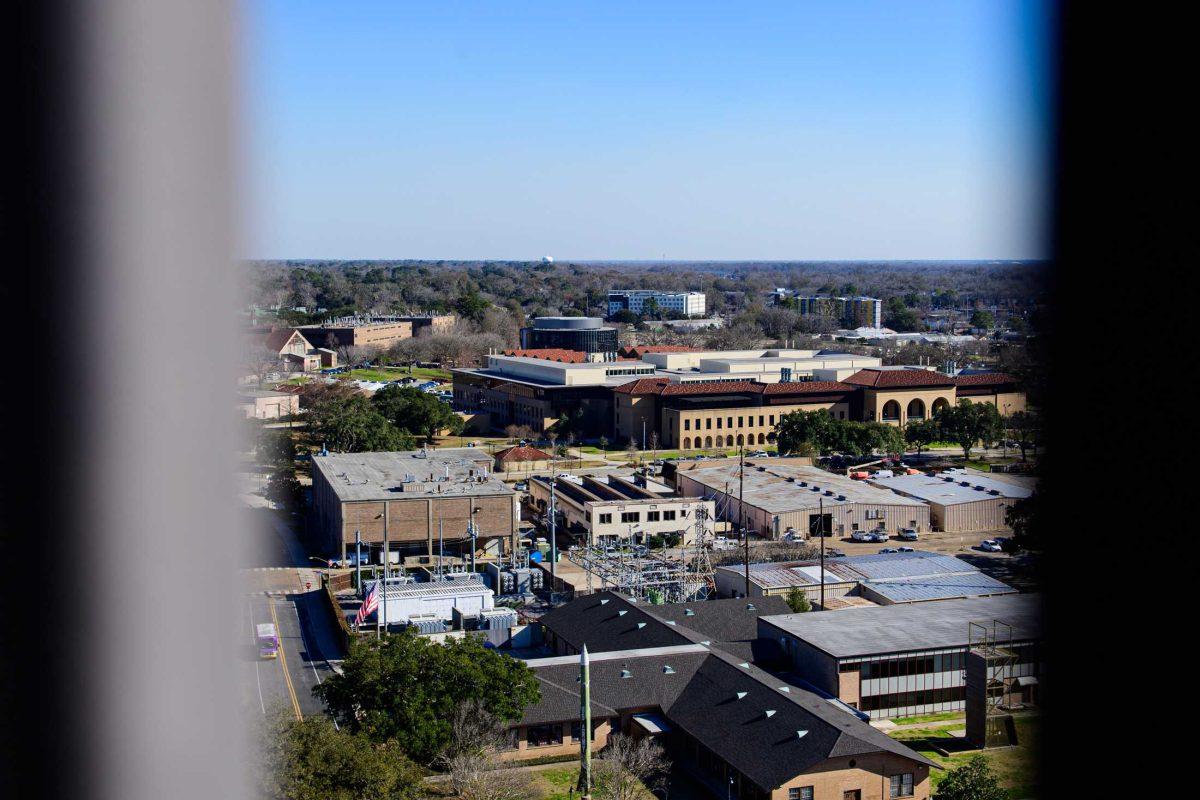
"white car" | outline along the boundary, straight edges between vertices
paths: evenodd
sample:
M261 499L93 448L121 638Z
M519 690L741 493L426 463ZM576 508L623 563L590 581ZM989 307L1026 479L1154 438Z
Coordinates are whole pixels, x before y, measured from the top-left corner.
M1002 552L1002 548L1000 544L994 540L990 539L980 542L979 549L986 552Z

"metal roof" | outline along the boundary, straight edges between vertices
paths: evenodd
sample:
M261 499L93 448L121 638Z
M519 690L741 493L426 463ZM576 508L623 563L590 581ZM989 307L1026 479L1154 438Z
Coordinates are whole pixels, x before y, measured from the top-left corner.
M902 475L886 478L868 478L869 482L881 487L903 493L915 498L940 505L950 505L1001 498L1016 499L1029 497L1033 493L1032 489L1007 481L998 480L977 472L970 473L960 470L948 470L935 476L925 475Z
M857 504L884 506L925 506L922 502L811 466L751 461L746 461L744 494L746 503L773 514L816 508L822 503L826 506ZM698 482L713 492L724 492L727 482L731 496L737 497L739 490L739 465L735 463L709 467L700 467L677 473Z
M957 557L926 551L917 551L909 553L873 554L825 558L825 583L914 581L923 580L928 582L943 581L950 575L985 578L975 567ZM758 563L750 565L751 581L765 589L771 589L820 584L818 560ZM742 576L744 566L720 566L718 569ZM1006 585L995 581L1000 586Z
M999 596L941 600L937 602L850 608L836 611L760 617L760 625L768 625L814 646L836 658L848 658L920 650L965 647L968 643L968 622L990 624L995 619L1012 625L1015 639L1027 641L1041 637L1041 597L1036 594L1011 594Z
M890 602L903 603L1016 593L1016 590L1004 583L983 573L973 573L888 581L867 581L862 584L864 588L871 590Z

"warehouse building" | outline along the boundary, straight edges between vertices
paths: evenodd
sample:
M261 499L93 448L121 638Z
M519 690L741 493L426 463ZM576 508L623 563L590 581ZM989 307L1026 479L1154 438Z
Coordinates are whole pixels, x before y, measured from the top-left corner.
M827 607L835 607L831 601L843 598L859 598L862 604L885 605L1015 593L1015 589L983 573L967 562L950 555L921 551L826 557L823 572L818 560L750 564L750 597L787 596L794 588L802 591L812 604L819 604L823 577ZM746 595L746 572L743 566L717 567L715 576L718 594L724 598Z
M491 458L482 452L477 460L425 451L320 454L313 457L313 524L330 552L345 560L348 547L352 552L357 531L363 544L374 553L384 548L385 541L394 561L400 556L440 553L470 556L471 546L470 525L474 526L476 546L481 556L496 557L515 551L519 527L518 493L491 474Z
M715 528L715 507L711 500L677 496L669 487L639 475L624 476L608 475L601 477L559 476L553 479L534 475L529 482L529 493L533 505L544 514L549 508L551 481L554 481L556 507L559 515L557 532L573 537L580 544L589 543L600 546L615 545L622 542L645 543L652 537L678 538L680 545L694 544L698 524L703 526L704 533L711 541Z
M964 710L965 700L965 669L973 625L1001 632L997 641L1013 658L1005 677L1012 683L1003 690L1032 704L1041 667L1040 596L1033 594L1007 595L847 609L831 612L759 617L759 636L777 641L795 671L813 685L877 719Z
M908 497L922 501L929 505L931 522L935 530L958 532L1009 530L1005 513L1017 501L1031 496L1034 490L1009 480L996 479L980 471L961 469L949 469L935 475L920 474L868 479L870 483Z
M667 607L636 603L610 592L579 599L552 613L566 612L553 621L572 642L559 647L573 654L526 661L539 681L541 697L512 728L507 759L520 760L576 754L584 736L580 722L579 656L572 653L587 645L589 656L592 729L589 734L592 750L601 750L613 734L655 737L663 746L672 762L685 768L716 796L761 800L834 797L930 797L929 769L938 765L868 725L836 699L783 680L755 666L748 657L727 650L721 636L743 637L757 614L742 601L719 601Z
M929 507L922 502L811 466L764 461L747 461L743 481L738 463L676 472L676 488L681 495L715 500L719 518L737 525L744 524L754 536L765 539L803 538L818 531L822 513L824 517L824 530L840 538L859 530L881 530L890 534L905 528L930 531Z

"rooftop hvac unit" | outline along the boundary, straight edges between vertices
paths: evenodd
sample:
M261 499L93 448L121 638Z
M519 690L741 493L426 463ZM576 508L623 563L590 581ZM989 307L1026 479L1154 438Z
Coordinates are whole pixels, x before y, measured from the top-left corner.
M996 489L992 489L987 492L991 495L999 495L1002 493L998 490Z
M785 480L787 480L787 482L795 482L795 478L793 477L789 477Z
M824 496L832 496L835 494L833 490L825 490L824 494L826 495Z
M845 501L847 496L843 495L837 495L837 500L841 501Z
M964 487L970 487L971 485L969 481L962 481L961 480L960 485Z

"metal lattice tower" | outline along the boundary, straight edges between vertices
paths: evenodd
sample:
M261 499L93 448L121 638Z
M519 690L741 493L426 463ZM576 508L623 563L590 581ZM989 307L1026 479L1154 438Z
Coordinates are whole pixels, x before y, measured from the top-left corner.
M708 540L707 509L702 506L695 511L693 552L689 565L695 588L686 599L705 599L716 595L715 576L710 554L713 543Z

